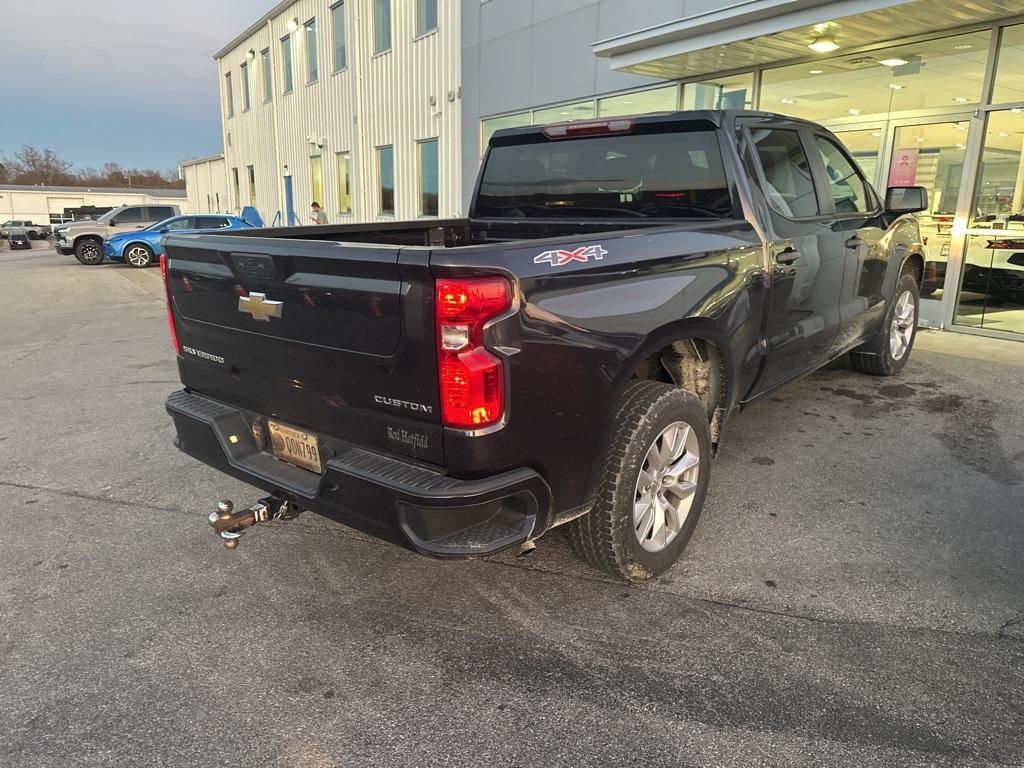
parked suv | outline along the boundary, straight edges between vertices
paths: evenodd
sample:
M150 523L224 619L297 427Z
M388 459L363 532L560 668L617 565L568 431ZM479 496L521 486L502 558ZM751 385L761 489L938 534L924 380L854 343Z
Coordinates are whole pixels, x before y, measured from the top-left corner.
M179 207L171 205L132 205L115 208L94 220L72 222L55 233L55 247L63 254L73 254L82 264L91 265L100 264L103 260L103 243L107 237L122 232L141 229L181 213Z

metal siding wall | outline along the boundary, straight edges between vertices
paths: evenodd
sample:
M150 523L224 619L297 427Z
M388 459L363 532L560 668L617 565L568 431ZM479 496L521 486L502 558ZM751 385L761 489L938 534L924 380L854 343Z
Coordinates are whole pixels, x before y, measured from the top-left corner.
M51 213L58 214L63 212L64 203L72 198L78 201L77 205L84 205L117 207L122 205L143 204L165 204L176 205L185 210L187 203L187 198L179 196L155 196L139 193L111 193L100 190L94 192L82 191L69 192L48 190L45 186L37 190L25 191L20 190L16 191L0 190L4 198L0 203L0 220L13 219L26 219L38 224L47 224Z
M182 166L182 173L186 182L187 202L183 207L183 212L192 213L214 213L229 211L229 196L226 165L223 158ZM221 208L218 211L218 194ZM259 179L257 175L257 185L259 188Z
M299 0L270 21L270 32L264 27L219 60L219 78L231 70L235 97L235 117L224 120L226 168L239 167L245 201L245 165L256 164L259 209L269 223L283 206L283 164L290 168L299 223L307 223L312 194L309 157L321 153L324 167L324 200L320 200L331 222L389 219L379 214L376 146L391 144L395 147L396 219L416 217L418 176L416 140L439 138L439 216L461 214L459 54L459 17L457 0L438 0L438 31L415 40L415 3L410 0L392 0L392 52L373 55L373 0L346 0L346 69L333 73L333 33L329 0ZM352 160L353 215L340 215L336 153L350 151ZM287 34L288 20L296 18L300 27L292 34L293 92L281 95L279 40ZM258 52L269 44L274 74L274 106L277 110L276 155L273 111L263 103ZM317 20L318 82L307 85L304 23L312 17ZM249 47L258 53L249 83L254 102L250 113L241 113L240 66ZM322 149L306 140L310 135L324 139Z

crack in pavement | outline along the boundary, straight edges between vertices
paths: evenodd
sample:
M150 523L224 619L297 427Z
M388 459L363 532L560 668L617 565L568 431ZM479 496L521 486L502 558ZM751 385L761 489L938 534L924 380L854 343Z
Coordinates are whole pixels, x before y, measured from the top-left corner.
M1007 629L1024 623L1024 612L1018 617L1007 621L994 631L967 631L920 625L896 624L852 618L819 616L803 613L778 610L670 591L652 586L635 587L643 592L762 615L836 626L849 626L921 632L970 638L1008 640L1024 644L1024 638L1006 634ZM0 481L1 486L52 493L78 499L161 512L169 512L196 520L200 515L179 507L165 507L43 486ZM526 571L618 588L625 586L622 582L597 575L578 574L536 567L528 564L510 563L489 556L488 558L470 558L482 564ZM337 527L324 527L304 524L300 521L289 521L287 529L275 528L277 533L286 535L290 530L306 535L314 533L340 536L352 541L369 542L376 540L339 523Z

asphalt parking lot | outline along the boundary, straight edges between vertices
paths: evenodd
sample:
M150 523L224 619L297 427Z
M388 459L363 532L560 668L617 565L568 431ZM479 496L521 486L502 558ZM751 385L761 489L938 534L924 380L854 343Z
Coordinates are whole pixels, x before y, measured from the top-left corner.
M157 270L82 266L37 244L33 252L0 252L0 500L0 766L484 766L1023 765L1024 752L1024 345L950 334L922 333L910 364L899 379L865 378L839 362L736 417L728 427L704 517L683 560L665 576L642 588L615 583L576 561L559 534L544 539L527 559L441 562L424 559L311 515L254 530L233 553L218 545L204 518L219 497L249 503L258 493L177 453L163 400L177 385Z

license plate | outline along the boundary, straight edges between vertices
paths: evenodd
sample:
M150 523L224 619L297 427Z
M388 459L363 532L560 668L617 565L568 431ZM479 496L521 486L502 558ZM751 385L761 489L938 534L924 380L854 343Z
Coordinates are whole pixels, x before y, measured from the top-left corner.
M319 474L322 470L320 453L317 436L273 421L268 422L274 456L279 459Z

